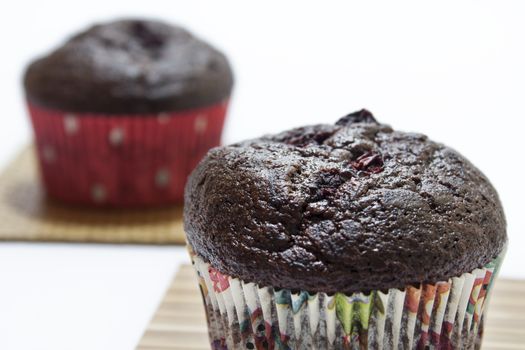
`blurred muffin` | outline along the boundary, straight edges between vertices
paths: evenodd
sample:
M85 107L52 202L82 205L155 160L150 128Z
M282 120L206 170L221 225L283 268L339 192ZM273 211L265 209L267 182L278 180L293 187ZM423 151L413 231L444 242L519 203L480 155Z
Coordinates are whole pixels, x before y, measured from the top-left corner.
M480 345L485 304L506 246L506 225L503 211L496 192L484 175L457 152L422 135L397 131L376 121L370 113L364 110L346 116L333 125L314 125L211 150L191 175L186 188L185 205L185 230L207 309L211 342L216 348L241 349L269 349L444 348L476 348Z
M94 26L70 39L58 49L30 64L25 74L24 84L35 134L41 172L47 192L51 197L72 203L118 206L144 206L168 204L182 201L184 185L190 172L210 148L219 145L228 102L233 84L233 75L227 59L222 53L182 28L151 20L120 20Z

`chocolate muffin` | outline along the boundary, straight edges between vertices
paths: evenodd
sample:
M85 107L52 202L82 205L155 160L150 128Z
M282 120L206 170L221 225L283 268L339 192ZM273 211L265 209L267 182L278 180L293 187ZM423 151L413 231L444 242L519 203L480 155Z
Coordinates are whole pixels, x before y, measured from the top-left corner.
M249 341L259 348L264 348L263 343L292 349L321 348L339 349L388 344L402 348L437 346L471 348L479 346L484 304L506 245L506 222L497 193L484 175L459 153L420 134L395 131L390 126L377 122L368 111L362 110L342 118L334 125L308 126L211 150L192 174L186 188L185 207L185 228L195 264L201 278L209 316L212 340L236 349ZM256 317L252 317L250 332L240 330L250 315L266 307L265 331L259 335ZM215 308L213 300L226 299L227 293L232 298L237 319L227 316L220 307ZM220 334L226 329L231 330L223 340Z
M187 177L193 168L209 149L219 145L227 107L233 84L233 74L227 59L222 53L183 28L152 20L127 19L96 25L72 37L60 47L29 65L24 77L24 85L35 132L44 182L50 195L68 202L122 206L167 204L182 201L184 185Z
M33 62L27 69L24 80L28 100L33 104L52 109L89 113L146 114L200 107L214 104L223 101L229 97L233 84L233 75L227 59L221 52L199 39L183 28L156 21L140 20L120 20L104 24L94 26L70 39L62 46L48 55Z

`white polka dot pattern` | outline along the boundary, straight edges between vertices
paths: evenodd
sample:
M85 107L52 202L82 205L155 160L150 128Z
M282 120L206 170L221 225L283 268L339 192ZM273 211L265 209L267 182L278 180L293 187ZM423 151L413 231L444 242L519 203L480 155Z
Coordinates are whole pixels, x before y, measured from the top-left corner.
M167 188L170 182L170 173L168 169L162 168L157 171L155 178L155 183L158 188Z
M170 119L169 114L167 113L159 113L157 117L159 124L165 124L169 123Z
M46 145L42 147L42 156L45 162L46 161L47 163L51 163L55 161L56 157L56 153L53 147L48 145Z
M72 135L78 132L79 128L79 124L77 118L74 114L66 114L64 118L64 129L66 134L71 135Z
M124 143L125 133L123 129L119 127L114 127L110 132L109 137L109 141L111 145L115 146L119 146Z
M194 127L196 133L201 134L205 132L207 128L208 123L207 118L207 116L203 114L199 114L196 118L195 120Z
M100 184L94 184L92 188L92 198L95 203L100 203L105 201L106 197L106 191L104 186Z
M183 199L185 182L188 176L208 150L219 145L227 106L224 101L214 105L188 110L167 112L149 115L125 115L74 113L51 110L29 105L29 109L35 132L36 142L39 148L40 168L44 185L49 196L67 203L120 207L155 206L180 203Z

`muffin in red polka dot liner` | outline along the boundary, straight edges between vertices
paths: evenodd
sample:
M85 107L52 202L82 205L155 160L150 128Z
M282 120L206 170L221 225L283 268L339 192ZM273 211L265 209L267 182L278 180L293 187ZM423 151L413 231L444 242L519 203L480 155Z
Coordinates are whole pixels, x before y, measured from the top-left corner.
M137 20L121 20L94 26L70 39L63 45L46 56L32 62L25 73L24 82L30 116L34 130L38 157L43 183L49 197L68 203L119 207L156 206L181 203L187 176L209 149L219 145L233 83L233 74L227 58L219 51L182 28L155 21Z

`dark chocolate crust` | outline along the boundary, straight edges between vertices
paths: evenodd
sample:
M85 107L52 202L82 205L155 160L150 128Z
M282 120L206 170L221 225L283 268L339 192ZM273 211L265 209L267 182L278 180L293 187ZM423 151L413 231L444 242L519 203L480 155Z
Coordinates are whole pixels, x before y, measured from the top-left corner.
M113 22L94 26L70 39L62 46L48 55L31 63L25 74L24 81L27 96L30 102L44 107L66 111L95 113L140 114L155 113L207 106L228 99L233 85L232 71L225 55L182 28L155 21L137 20L121 20Z
M316 292L352 292L404 287L411 284L441 281L485 265L502 252L507 240L504 214L496 192L485 176L467 160L455 151L420 134L395 131L386 125L377 123L367 111L363 110L343 118L334 125L316 125L291 130L282 133L211 150L192 174L186 188L185 207L185 228L188 240L195 252L223 273L263 285Z

